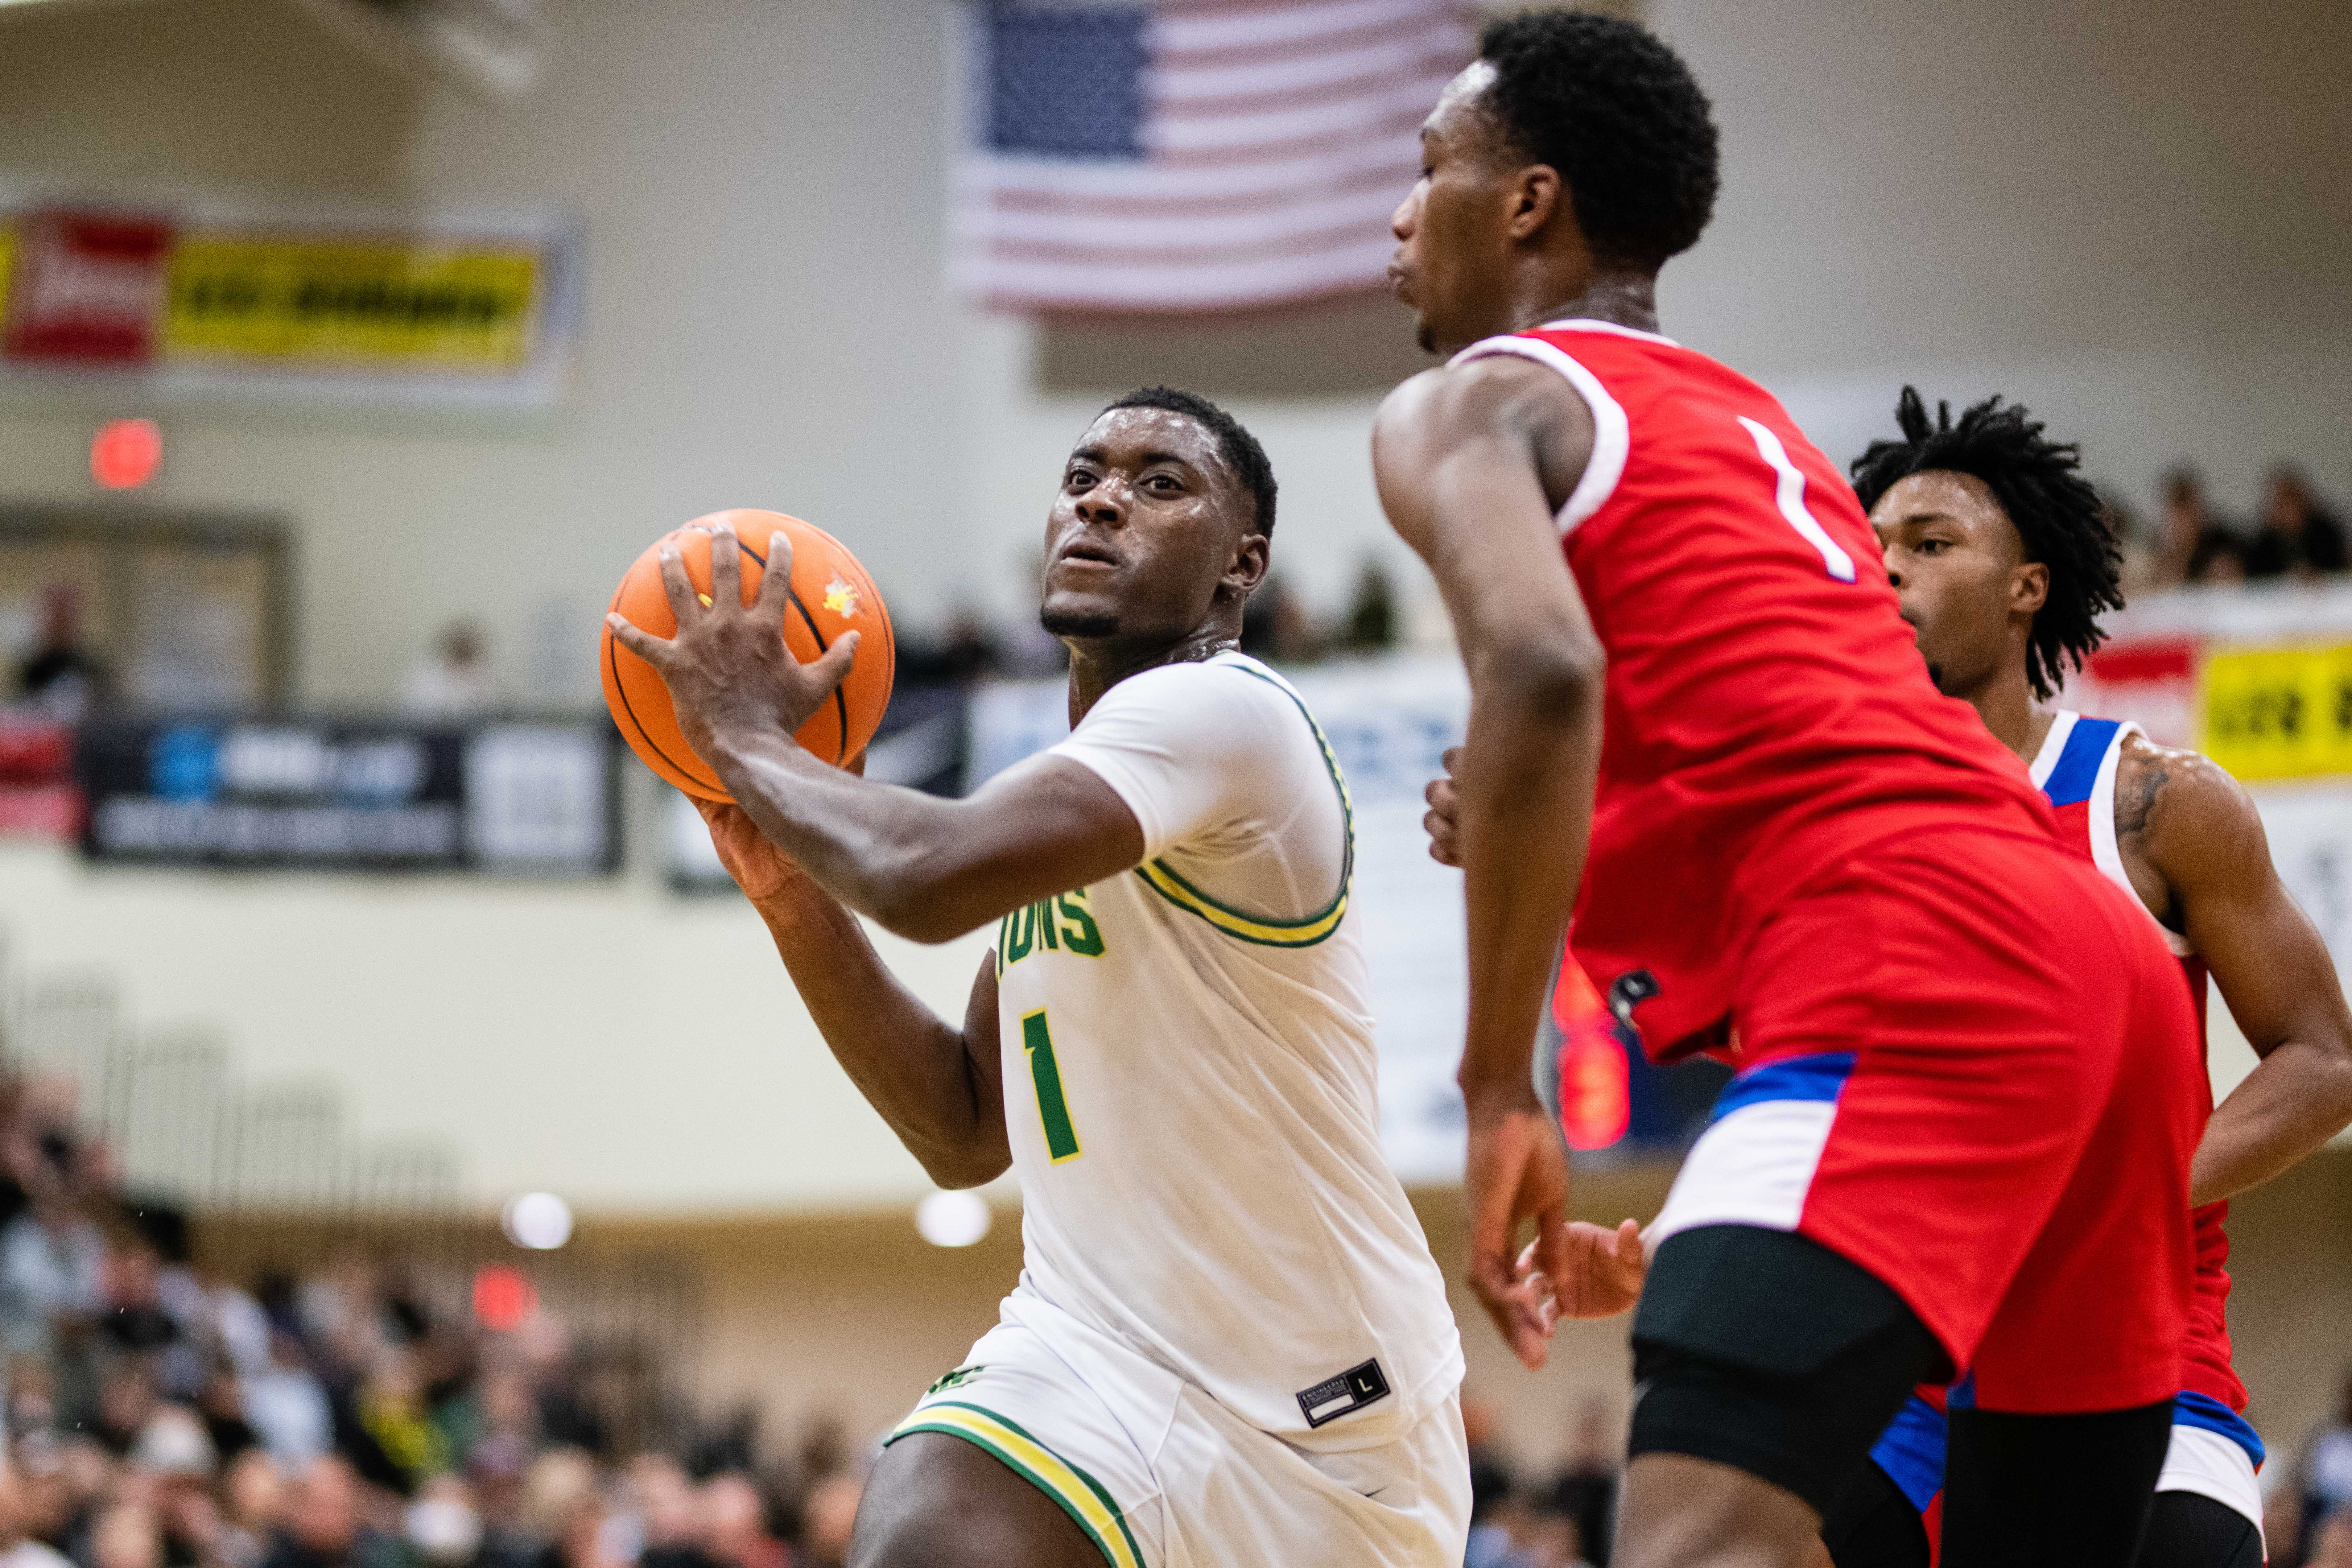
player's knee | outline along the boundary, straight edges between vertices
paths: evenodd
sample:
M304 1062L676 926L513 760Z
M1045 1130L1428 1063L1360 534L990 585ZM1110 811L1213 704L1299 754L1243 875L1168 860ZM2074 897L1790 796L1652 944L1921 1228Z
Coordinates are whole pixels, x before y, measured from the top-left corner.
M1660 1454L1730 1468L1804 1502L1817 1514L1827 1513L1913 1385L1936 1368L1940 1355L1932 1337L1894 1291L1853 1264L1802 1237L1727 1224L1672 1236L1659 1249L1634 1324L1635 1375L1642 1391L1634 1409L1628 1446L1633 1455ZM1759 1311L1757 1300L1777 1304Z
M1793 1493L1722 1463L1655 1451L1635 1457L1629 1465L1613 1563L1616 1568L1701 1568L1783 1563L1817 1537L1818 1515Z

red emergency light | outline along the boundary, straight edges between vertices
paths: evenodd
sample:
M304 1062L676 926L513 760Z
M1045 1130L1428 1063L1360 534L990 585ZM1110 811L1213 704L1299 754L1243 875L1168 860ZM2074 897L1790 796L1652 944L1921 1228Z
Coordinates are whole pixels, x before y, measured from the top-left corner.
M146 485L159 470L164 443L159 423L150 418L123 418L106 421L97 431L90 444L89 465L92 477L101 488L116 490L137 489Z

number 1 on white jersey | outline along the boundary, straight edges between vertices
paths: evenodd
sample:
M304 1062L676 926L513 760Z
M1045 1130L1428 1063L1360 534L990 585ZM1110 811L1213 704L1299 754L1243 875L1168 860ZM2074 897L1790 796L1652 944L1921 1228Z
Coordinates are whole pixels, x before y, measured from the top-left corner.
M1738 421L1750 435L1761 457L1777 474L1776 500L1779 510L1794 530L1819 552L1830 576L1851 584L1856 580L1856 568L1851 555L1835 542L1811 514L1804 504L1805 479L1790 460L1781 441L1769 427L1742 415Z

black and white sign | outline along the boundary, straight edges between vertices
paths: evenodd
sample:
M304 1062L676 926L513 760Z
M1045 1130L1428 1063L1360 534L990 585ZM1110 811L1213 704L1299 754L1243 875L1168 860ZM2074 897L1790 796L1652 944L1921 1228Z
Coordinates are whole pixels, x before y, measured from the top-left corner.
M602 718L433 724L396 721L154 721L93 723L78 738L77 772L89 805L81 844L87 856L100 861L221 867L410 870L447 869L563 877L609 872L618 867L616 736Z

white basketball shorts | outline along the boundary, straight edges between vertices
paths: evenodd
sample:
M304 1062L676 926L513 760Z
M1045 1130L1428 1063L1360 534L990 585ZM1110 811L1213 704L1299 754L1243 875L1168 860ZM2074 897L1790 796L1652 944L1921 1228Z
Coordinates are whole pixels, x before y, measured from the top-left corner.
M944 1433L976 1444L1054 1499L1117 1568L1458 1568L1465 1551L1470 1509L1468 1462L1457 1394L1450 1394L1394 1443L1345 1453L1309 1452L1242 1422L1200 1389L1023 1289L1004 1300L1000 1323L973 1345L965 1363L941 1377L885 1442L917 1433Z

